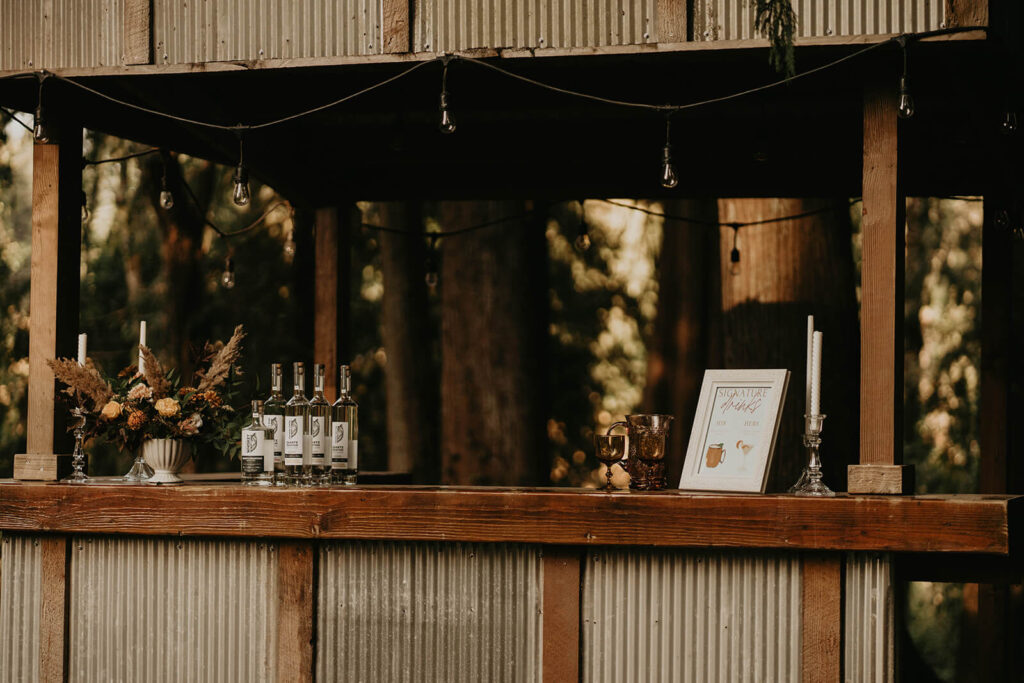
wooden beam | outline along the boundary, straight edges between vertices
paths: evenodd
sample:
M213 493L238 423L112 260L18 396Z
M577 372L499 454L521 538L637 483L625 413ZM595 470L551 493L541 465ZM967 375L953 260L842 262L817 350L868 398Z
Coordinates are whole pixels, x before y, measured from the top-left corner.
M325 394L331 402L337 397L338 370L340 362L348 360L344 341L349 320L349 278L351 243L348 219L344 212L332 207L318 209L315 214L314 247L315 276L313 284L314 290L314 361L326 365Z
M66 410L55 403L56 381L46 361L55 357L74 356L79 323L80 262L81 242L81 127L53 123L50 130L52 144L35 144L33 154L33 179L29 349L29 373L27 431L27 454L51 456L60 451L69 451L71 443L66 430ZM45 468L56 476L57 468Z
M411 3L406 0L382 0L382 20L381 24L383 41L382 51L387 54L406 53L411 52L410 13Z
M903 364L903 325L905 202L899 180L897 96L892 79L882 78L866 87L864 97L862 210L862 252L860 438L860 464L891 466L902 464Z
M999 496L837 497L830 499L811 499L782 495L699 495L674 492L632 492L610 493L570 489L385 487L367 486L310 490L296 489L264 490L227 484L189 484L173 489L96 484L82 486L10 482L0 485L0 530L151 535L508 542L542 543L547 545L754 548L920 552L973 552L1007 556L1022 533L1024 498Z
M122 38L124 50L122 61L123 65L140 65L152 63L152 33L151 8L152 0L124 0L123 13Z
M316 552L313 543L299 541L281 542L278 548L278 570L277 579L278 601L277 624L278 635L277 644L277 680L291 682L311 682L314 677L314 610L315 600L314 567Z
M544 550L543 563L543 683L575 683L580 680L579 670L580 642L580 616L581 566L583 557L579 551L568 549L554 548Z
M865 465L848 465L847 491L852 494L900 494L913 492L915 484L915 470L913 465L881 465L865 464Z
M801 607L802 611L801 666L803 683L839 683L841 675L842 578L842 556L837 553L824 554L810 552L802 557L802 588Z
M656 39L659 44L681 43L687 41L687 3L683 0L657 0L656 8L657 12L657 30Z
M41 555L39 643L39 681L66 681L68 676L69 596L68 583L70 575L69 567L70 555L68 551L69 541L66 536L41 536L39 540Z

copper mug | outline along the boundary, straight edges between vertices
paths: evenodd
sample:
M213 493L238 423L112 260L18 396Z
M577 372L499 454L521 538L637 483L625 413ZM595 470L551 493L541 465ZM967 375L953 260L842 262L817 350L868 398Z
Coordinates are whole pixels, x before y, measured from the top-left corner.
M628 456L625 462L625 468L630 477L630 488L641 490L661 490L667 487L664 461L668 435L673 416L660 414L637 414L626 416L626 420L613 423L607 431L608 435L617 427L621 426L627 428L628 444Z

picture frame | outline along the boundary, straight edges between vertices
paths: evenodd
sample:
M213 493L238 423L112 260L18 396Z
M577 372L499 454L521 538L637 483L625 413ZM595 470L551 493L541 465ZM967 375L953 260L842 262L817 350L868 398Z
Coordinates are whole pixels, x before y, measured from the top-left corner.
M754 370L706 370L704 376L679 485L680 489L702 491L764 493L776 444L782 413L791 373L784 369L758 369Z

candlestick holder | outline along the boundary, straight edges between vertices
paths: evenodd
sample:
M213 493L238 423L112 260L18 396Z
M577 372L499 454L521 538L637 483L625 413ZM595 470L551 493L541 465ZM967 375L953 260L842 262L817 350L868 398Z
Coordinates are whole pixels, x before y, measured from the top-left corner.
M74 417L75 421L73 432L75 441L74 450L72 456L72 462L73 472L68 476L61 480L62 483L83 483L87 482L89 478L84 472L85 462L85 456L83 446L86 418L84 411L77 406L70 411Z
M803 442L808 451L809 457L809 463L800 478L794 486L790 488L789 492L797 496L820 497L834 497L835 493L822 481L820 454L821 436L825 414L810 414L805 416L805 431Z
M135 459L130 469L122 478L124 481L141 483L147 481L153 476L154 472L152 468L146 463L143 457L142 448L139 448Z

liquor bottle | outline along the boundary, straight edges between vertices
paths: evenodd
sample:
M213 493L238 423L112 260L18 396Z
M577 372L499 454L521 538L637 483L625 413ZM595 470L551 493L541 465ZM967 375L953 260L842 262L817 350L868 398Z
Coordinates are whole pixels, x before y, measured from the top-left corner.
M351 395L351 376L349 366L343 364L340 369L339 397L331 409L331 474L332 482L353 485L357 483L358 465L358 405Z
M330 483L330 471L326 459L327 447L329 436L331 406L324 397L325 374L325 368L323 364L314 364L314 392L310 404L310 447L311 455L310 476L312 485L326 485Z
M285 486L284 444L285 440L284 420L285 410L285 402L282 391L283 387L282 369L280 363L272 363L271 380L272 389L270 397L264 402L264 424L274 430L273 448L274 458L275 486Z
M265 425L263 421L263 400L252 400L252 421L242 429L241 438L241 479L243 485L272 486L274 477L273 450L273 430Z
M285 443L284 450L286 477L287 484L295 486L304 485L303 476L304 455L308 452L309 437L309 403L304 394L305 381L304 372L304 366L302 362L294 362L293 367L294 377L293 388L293 395L285 405Z

